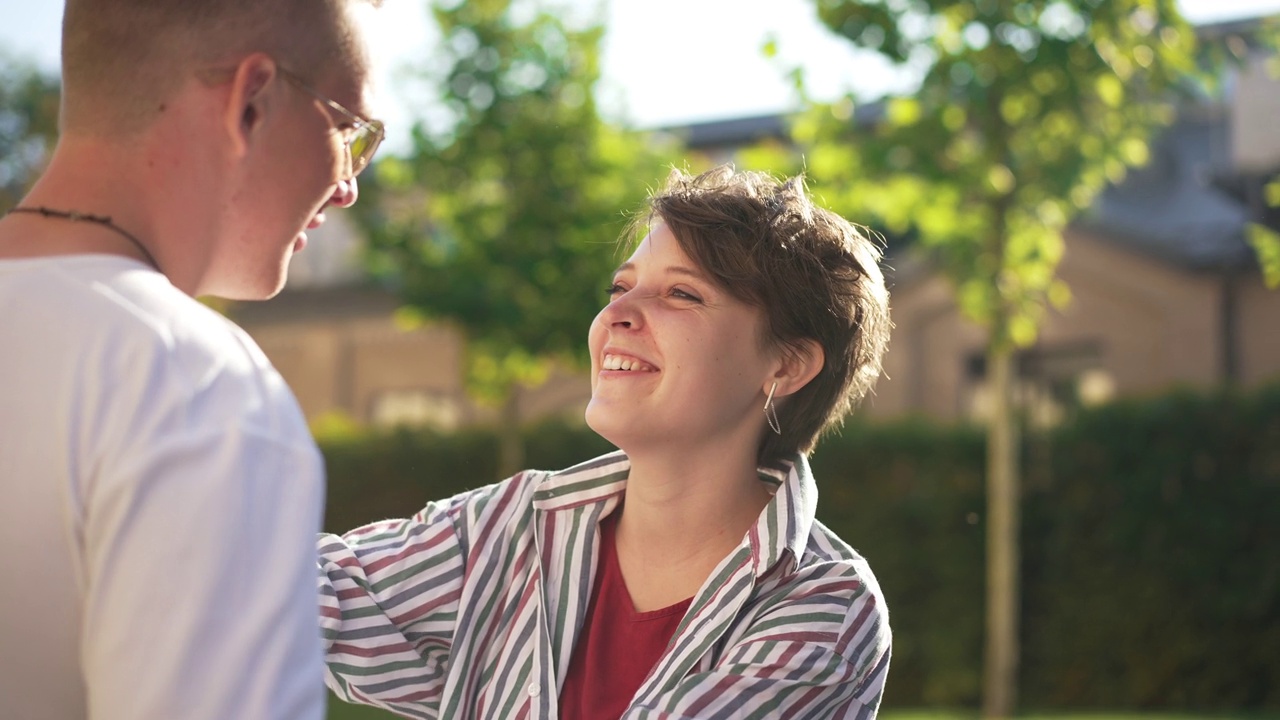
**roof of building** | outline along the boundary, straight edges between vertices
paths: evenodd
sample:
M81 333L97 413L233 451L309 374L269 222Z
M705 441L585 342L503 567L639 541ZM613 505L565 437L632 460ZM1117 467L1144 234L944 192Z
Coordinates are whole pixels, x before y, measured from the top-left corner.
M1184 108L1176 122L1152 141L1150 163L1130 171L1121 183L1106 188L1072 225L1116 244L1193 270L1250 266L1257 260L1245 237L1251 216L1247 185L1260 186L1260 180L1241 177L1231 169L1228 117L1220 107L1205 105ZM670 131L682 136L690 149L705 149L746 145L763 139L787 137L784 115L771 115L701 123ZM878 105L867 105L868 112L880 112ZM1280 227L1273 213L1269 223ZM859 123L868 120L859 112Z
M714 147L747 145L764 139L786 137L785 116L778 114L755 116L708 121L667 129L667 131L680 137L687 147L700 149Z
M1257 260L1246 239L1247 226L1260 212L1266 223L1280 230L1280 210L1249 210L1264 178L1244 178L1231 167L1229 118L1223 105L1206 101L1185 104L1175 123L1158 136L1151 146L1151 160L1146 166L1131 170L1123 181L1104 190L1089 209L1073 222L1073 226L1122 246L1193 270L1252 266ZM703 122L666 130L681 137L690 149L711 149L746 145L765 139L787 138L786 116L777 114ZM1236 36L1249 45L1260 23L1256 17L1196 27L1202 39L1220 41ZM858 125L875 124L884 116L884 102L859 104L854 120Z
M1254 254L1245 237L1251 215L1246 199L1234 196L1224 188L1223 182L1232 178L1227 123L1222 113L1184 112L1176 123L1161 134L1151 147L1151 160L1146 166L1131 170L1122 182L1105 189L1073 225L1114 243L1192 269L1207 269L1245 266L1254 263Z

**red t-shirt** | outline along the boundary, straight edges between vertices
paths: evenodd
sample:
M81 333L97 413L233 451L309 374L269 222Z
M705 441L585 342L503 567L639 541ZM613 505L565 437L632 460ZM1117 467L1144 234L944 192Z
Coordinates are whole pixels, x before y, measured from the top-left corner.
M661 657L689 606L692 598L662 609L641 613L636 612L619 567L615 543L616 519L621 513L617 510L600 523L601 538L596 581L581 634L576 642L565 682L560 692L559 715L562 720L615 720L621 716L653 667Z

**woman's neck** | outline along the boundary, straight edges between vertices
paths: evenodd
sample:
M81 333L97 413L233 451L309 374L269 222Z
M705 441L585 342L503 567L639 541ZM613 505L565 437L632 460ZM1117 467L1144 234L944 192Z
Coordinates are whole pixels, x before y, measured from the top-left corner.
M717 564L738 545L771 499L769 487L757 478L754 457L738 456L737 462L727 459L735 456L706 452L695 455L645 454L630 456L631 466L625 500L617 526L617 545L620 565L638 610L669 605L693 594Z

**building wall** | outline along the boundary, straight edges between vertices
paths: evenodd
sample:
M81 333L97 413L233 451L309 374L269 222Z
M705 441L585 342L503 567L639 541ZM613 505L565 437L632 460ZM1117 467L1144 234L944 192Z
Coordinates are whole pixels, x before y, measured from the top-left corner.
M1264 286L1260 277L1254 275L1243 280L1240 289L1239 335L1241 346L1240 369L1240 381L1246 388L1269 382L1280 382L1280 289L1269 290Z
M398 325L394 319L395 300L389 296L354 317L329 314L272 316L271 309L234 318L252 335L294 392L309 421L336 412L362 423L377 425L424 425L446 430L472 425L497 423L499 409L474 402L465 391L464 338L455 328L444 324L430 324L410 329ZM561 370L554 372L542 387L522 389L517 408L522 422L557 416L580 421L590 394L590 382L584 374Z
M1065 309L1049 311L1033 354L1042 377L1027 379L1027 398L1038 392L1034 382L1074 383L1083 401L1101 401L1110 397L1147 395L1180 385L1208 389L1223 378L1221 303L1222 284L1217 274L1183 271L1165 262L1127 251L1087 235L1071 234L1058 274L1071 288L1073 299ZM864 411L873 418L888 419L914 413L948 421L982 416L981 356L985 343L985 332L958 312L948 282L937 273L917 272L892 287L891 302L895 326L885 364L885 374ZM1245 388L1280 378L1280 291L1267 291L1255 272L1240 280L1238 321L1240 379Z
M1085 235L1070 234L1059 275L1072 289L1073 300L1067 308L1051 314L1044 328L1043 343L1050 344L1073 341L1098 342L1106 370L1113 375L1119 395L1144 394L1159 391L1176 384L1211 386L1220 376L1219 286L1215 278L1179 271L1169 265L1118 248Z
M316 324L311 326L283 327L266 330L259 328L246 328L285 379L309 417L313 417L339 409L338 370L339 329Z
M1245 64L1234 77L1235 91L1232 95L1232 156L1235 167L1244 172L1272 173L1280 163L1280 133L1276 132L1276 119L1280 114L1280 80L1267 68L1275 57L1266 51L1255 51L1246 60Z
M412 330L400 329L390 316L332 320L317 318L299 322L246 324L246 329L253 336L293 390L309 420L336 411L362 422L428 424L447 429L468 423L473 413L462 387L462 346L459 334L446 326L430 326Z
M890 301L893 327L889 348L884 359L884 372L872 395L864 402L864 412L874 419L890 419L906 414L917 414L943 420L953 420L965 415L961 401L965 370L965 357L971 352L980 351L985 334L979 327L962 316L952 298L950 284L937 274L927 274L891 288Z

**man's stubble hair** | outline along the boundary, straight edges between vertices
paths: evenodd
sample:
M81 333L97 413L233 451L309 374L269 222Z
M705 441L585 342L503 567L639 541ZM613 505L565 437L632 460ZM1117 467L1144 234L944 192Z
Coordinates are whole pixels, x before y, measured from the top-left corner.
M97 135L125 135L142 130L163 113L169 98L198 73L228 71L252 52L264 52L289 69L311 80L335 65L365 62L347 18L346 4L364 2L377 6L381 0L67 0L62 27L63 96L60 123L63 132Z

